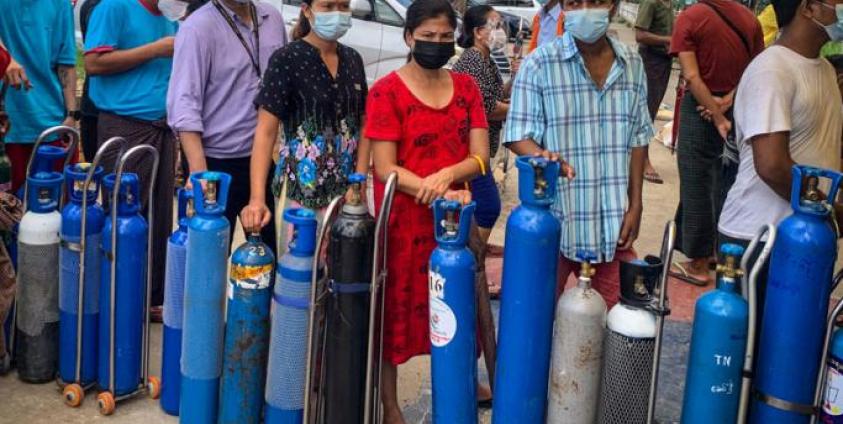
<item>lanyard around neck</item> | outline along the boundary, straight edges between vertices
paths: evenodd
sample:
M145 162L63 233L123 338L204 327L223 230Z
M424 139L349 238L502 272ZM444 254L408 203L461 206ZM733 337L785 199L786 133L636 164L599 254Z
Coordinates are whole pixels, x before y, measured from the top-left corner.
M252 22L252 31L255 41L255 50L254 55L243 35L237 27L231 16L223 7L218 0L213 0L213 4L224 18L241 43L246 52L259 79L263 76L260 67L260 44L258 23L255 4L253 3L249 3Z

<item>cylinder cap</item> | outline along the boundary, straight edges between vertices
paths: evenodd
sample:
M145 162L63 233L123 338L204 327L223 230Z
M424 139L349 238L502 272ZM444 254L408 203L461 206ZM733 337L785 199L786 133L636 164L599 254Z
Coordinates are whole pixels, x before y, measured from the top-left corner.
M663 271L663 262L658 256L648 256L641 260L636 260L628 262L620 261L620 301L625 304L630 306L643 308L651 305L655 298L656 292L656 287Z

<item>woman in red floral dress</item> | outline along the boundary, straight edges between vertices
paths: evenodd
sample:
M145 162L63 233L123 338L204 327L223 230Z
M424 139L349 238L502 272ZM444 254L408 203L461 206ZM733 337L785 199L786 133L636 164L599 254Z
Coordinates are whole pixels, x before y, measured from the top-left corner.
M397 401L397 366L415 356L430 353L428 297L428 262L435 245L431 203L439 196L469 202L471 193L460 188L483 171L482 164L488 163L488 132L481 94L470 76L441 69L454 54L455 13L447 0L415 0L408 9L405 30L405 41L411 49L411 59L405 66L377 81L370 91L367 106L366 136L372 140L375 175L375 199L378 206L383 196L385 179L393 172L398 172L398 186L389 221L388 262L384 332L382 400L384 407L384 419L387 424L404 423Z

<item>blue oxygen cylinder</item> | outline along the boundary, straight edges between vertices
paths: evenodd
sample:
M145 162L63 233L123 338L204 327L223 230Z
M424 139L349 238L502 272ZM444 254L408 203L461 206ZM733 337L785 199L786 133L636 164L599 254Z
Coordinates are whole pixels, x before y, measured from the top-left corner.
M57 371L59 334L58 284L59 280L59 253L61 216L58 210L61 195L63 175L52 171L52 162L66 157L66 150L52 146L40 146L34 156L31 174L27 176L27 210L20 222L18 236L18 270L15 353L18 375L22 381L32 383L44 383L54 379Z
M224 348L223 371L221 382L220 407L218 424L259 424L262 416L270 327L269 323L273 276L275 260L272 250L262 242L259 232L248 235L247 242L242 245L232 254L227 296L228 301Z
M741 389L743 365L747 340L748 322L748 304L738 291L737 284L742 275L740 264L745 248L734 244L723 244L720 249L725 262L717 267L720 275L716 289L701 296L696 304L688 363L681 422L685 424L734 423L737 419Z
M288 252L280 258L273 296L271 319L271 337L267 371L265 420L267 424L293 423L298 424L303 421L305 365L307 358L307 332L309 316L312 270L316 239L317 220L313 211L306 209L289 209L284 212L284 220L293 225L293 237L290 243Z
M183 335L182 336L180 422L194 424L216 423L217 419L219 384L222 368L224 325L224 311L229 243L230 224L224 215L226 207L231 178L229 174L213 172L199 172L190 176L194 191L194 205L196 214L189 220L187 244L186 277L184 291ZM202 180L206 187L203 194Z
M84 386L95 381L97 376L97 356L98 334L100 270L100 256L99 251L105 216L102 208L97 202L103 170L100 166L94 172L86 193L83 193L85 181L90 170L91 164L76 164L65 167L65 178L70 200L62 210L60 262L61 270L59 278L60 339L59 350L59 377L64 382L71 383L75 382ZM77 382L77 326L79 318L79 289L83 203L85 197L85 249L83 293L81 368Z
M522 204L514 210L507 221L502 284L499 339L494 399L493 424L521 423L536 424L544 422L547 397L560 239L560 220L550 212L550 207L556 194L560 168L559 163L535 157L518 157L516 163L519 173L519 196Z
M843 330L837 328L834 332L830 345L828 358L826 363L827 373L826 387L824 392L820 422L824 424L843 424Z
M109 389L111 308L111 267L116 266L115 296L114 377L114 397L134 392L141 382L142 334L146 292L147 246L149 226L140 212L139 179L135 173L123 173L121 180L117 208L117 222L113 224L110 213L106 216L101 239L101 264L99 296L100 317L99 322L98 384L103 389ZM104 192L110 197L114 189L116 178L115 174L109 174L103 178ZM116 227L116 247L111 244L112 227Z
M837 234L830 217L831 204L819 194L819 178L829 178L832 183L827 199L835 199L843 175L833 171L797 165L793 168L791 203L794 213L778 225L776 243L773 247L759 342L759 350L754 382L756 395L751 406L750 422L755 424L808 423L813 412L814 395L824 342L833 268L837 255Z
M461 203L439 199L434 202L434 230L438 247L432 252L429 267L429 300L433 412L433 422L441 424L458 423L470 424L478 422L477 401L477 382L475 277L476 265L473 253L466 247L475 206L474 202L464 207Z
M189 218L193 216L193 192L186 189L179 189L178 194L178 227L169 238L167 248L167 256L165 268L165 290L163 310L163 319L162 374L160 405L167 414L177 416L179 412L181 381L180 361L182 345L182 329L187 239L188 225Z

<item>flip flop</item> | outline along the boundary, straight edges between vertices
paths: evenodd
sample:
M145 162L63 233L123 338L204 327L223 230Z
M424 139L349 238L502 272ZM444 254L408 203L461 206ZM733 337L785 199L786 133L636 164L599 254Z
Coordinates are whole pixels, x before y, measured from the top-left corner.
M710 281L709 279L703 280L697 278L688 273L688 272L682 264L674 262L669 273L670 276L678 279L684 282L697 286L704 287L708 285ZM675 267L678 271L673 271Z
M487 258L499 258L503 256L504 251L502 246L493 245L491 244L487 244L487 248L486 255Z
M645 172L644 175L644 179L649 182L651 183L658 184L663 184L664 182L662 178L657 171L653 171L651 172Z

